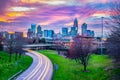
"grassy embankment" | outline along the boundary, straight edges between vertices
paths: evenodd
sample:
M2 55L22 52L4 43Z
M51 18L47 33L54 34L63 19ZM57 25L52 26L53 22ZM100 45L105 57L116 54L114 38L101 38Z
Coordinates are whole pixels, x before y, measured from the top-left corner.
M23 70L23 71L28 68L31 64L32 62L32 58L31 57L22 55L21 58L16 61L15 60L15 56L13 53L12 58L12 62L8 62L9 58L9 56L7 52L0 51L0 80L8 80L8 78L9 78L21 70Z
M39 52L45 55L50 58L53 64L57 64L58 65L58 69L53 71L55 72L54 73L53 80L107 80L109 79L109 75L107 71L104 69L108 66L111 65L111 59L107 58L109 57L105 55L94 55L96 54L91 55L91 57L89 61L89 64L87 68L90 71L88 72L83 72L83 66L75 62L75 60L68 59L61 56L57 55L57 52L56 51L48 50L43 50L39 51Z

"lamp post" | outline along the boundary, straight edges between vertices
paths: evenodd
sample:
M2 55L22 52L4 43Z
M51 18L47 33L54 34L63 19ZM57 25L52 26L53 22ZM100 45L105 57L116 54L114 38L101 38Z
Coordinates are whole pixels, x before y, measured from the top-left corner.
M103 21L104 17L101 17L102 21L102 25L101 32L101 56L103 53L103 39L102 41L103 37Z

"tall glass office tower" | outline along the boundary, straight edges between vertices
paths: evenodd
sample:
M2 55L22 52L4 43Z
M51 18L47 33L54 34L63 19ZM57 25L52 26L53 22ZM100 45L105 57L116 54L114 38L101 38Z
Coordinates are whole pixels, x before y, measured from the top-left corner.
M36 24L31 24L31 29L33 33L33 37L36 37Z
M82 32L81 30L83 36L86 36L87 34L87 24L85 23L82 24L82 30L81 28Z

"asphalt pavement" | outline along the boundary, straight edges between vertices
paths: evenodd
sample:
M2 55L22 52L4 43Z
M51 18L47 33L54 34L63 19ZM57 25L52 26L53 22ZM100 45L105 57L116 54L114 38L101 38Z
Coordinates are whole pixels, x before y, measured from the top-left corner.
M15 79L18 80L51 80L52 78L53 70L53 66L51 61L49 60L51 59L49 59L45 56L44 55L32 50L26 50L29 52L26 52L26 55L31 56L33 58L33 62L30 67L19 76Z

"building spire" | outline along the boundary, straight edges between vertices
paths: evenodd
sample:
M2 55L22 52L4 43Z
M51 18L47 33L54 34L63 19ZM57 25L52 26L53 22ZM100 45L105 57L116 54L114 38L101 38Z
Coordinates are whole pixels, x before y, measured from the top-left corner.
M76 29L77 34L78 32L78 22L77 18L75 18L73 27L77 28Z

